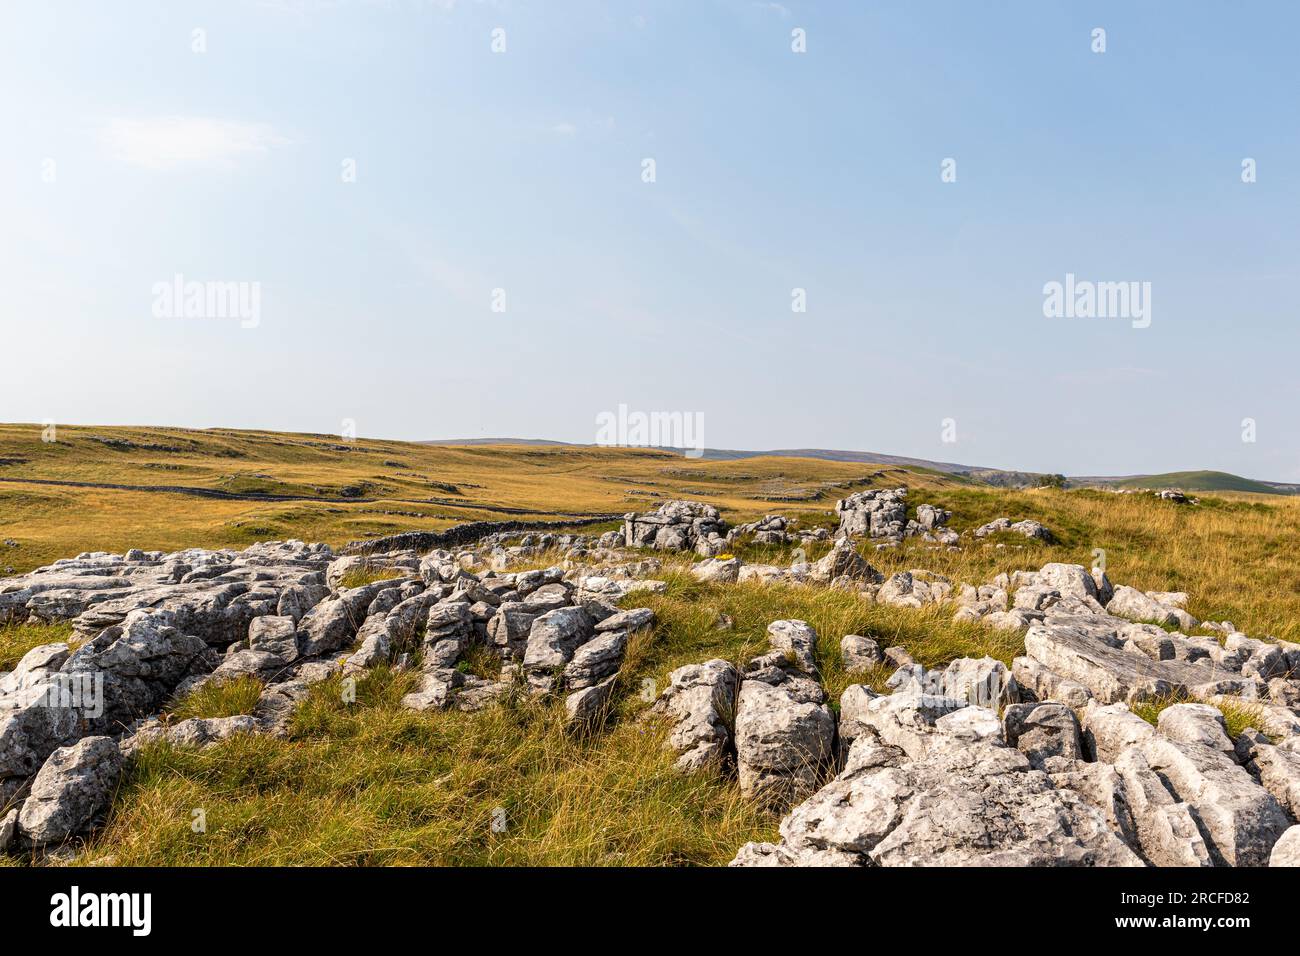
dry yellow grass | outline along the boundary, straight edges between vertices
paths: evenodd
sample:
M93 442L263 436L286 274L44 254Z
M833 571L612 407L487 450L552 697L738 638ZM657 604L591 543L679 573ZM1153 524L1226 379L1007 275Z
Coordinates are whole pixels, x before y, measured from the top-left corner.
M854 489L870 486L858 480L877 472L876 466L773 458L734 462L689 461L676 454L647 450L582 447L490 446L428 446L402 442L360 440L347 444L332 436L225 430L60 427L56 443L44 443L38 425L0 425L0 539L16 539L18 548L0 547L0 564L21 571L87 550L174 549L185 547L242 547L258 540L297 538L339 545L366 537L485 520L543 521L652 508L662 499L681 496L703 500L743 519L772 511L828 510L845 491L831 486L854 482ZM66 487L41 481L71 481L151 487L179 486L242 494L299 495L323 500L263 501L203 498L165 492ZM895 468L874 483L896 485L909 477ZM946 477L915 474L911 482L952 484ZM769 503L762 498L804 496L806 501ZM131 442L133 447L106 446L100 439ZM350 500L351 492L371 501Z

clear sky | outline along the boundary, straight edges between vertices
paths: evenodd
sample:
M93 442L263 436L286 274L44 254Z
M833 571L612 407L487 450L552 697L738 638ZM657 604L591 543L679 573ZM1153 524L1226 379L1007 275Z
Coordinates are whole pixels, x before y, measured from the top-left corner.
M12 0L0 19L0 421L253 427L336 433L351 418L361 436L409 439L508 436L594 441L598 414L619 408L700 413L709 447L862 449L1000 467L1099 475L1211 467L1267 479L1300 480L1297 294L1300 246L1300 6L1289 3L645 0L392 0L388 2ZM1043 287L1071 273L1084 280L1150 282L1150 326L1115 318L1045 318ZM258 283L258 319L159 317L156 285L187 281ZM791 311L794 288L806 289L807 312ZM794 29L806 30L806 53L791 51ZM1255 159L1257 182L1242 182L1244 158ZM941 163L956 160L956 182L942 182ZM1255 442L1242 441L1244 418L1255 420ZM1105 53L1093 52L1096 27L1105 28Z

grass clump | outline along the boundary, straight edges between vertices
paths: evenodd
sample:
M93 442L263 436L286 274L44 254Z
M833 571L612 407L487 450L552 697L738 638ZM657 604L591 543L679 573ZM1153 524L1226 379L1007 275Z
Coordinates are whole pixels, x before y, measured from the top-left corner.
M341 589L351 589L365 586L382 581L397 579L405 576L406 572L396 568L362 567L349 570L340 577L339 584Z
M1248 728L1258 728L1265 720L1264 712L1258 705L1247 701L1234 701L1225 699L1217 701L1202 701L1183 695L1173 695L1136 702L1130 706L1133 712L1152 725L1158 725L1159 716L1165 709L1176 704L1193 703L1203 703L1218 709L1224 717L1229 737L1235 739Z
M0 671L11 671L21 658L34 648L51 643L68 642L72 641L73 629L70 622L47 623L33 620L17 624L10 624L0 628Z
M227 681L210 681L180 699L170 711L171 720L177 721L195 718L217 718L249 714L253 712L262 691L263 684L254 677L246 675Z

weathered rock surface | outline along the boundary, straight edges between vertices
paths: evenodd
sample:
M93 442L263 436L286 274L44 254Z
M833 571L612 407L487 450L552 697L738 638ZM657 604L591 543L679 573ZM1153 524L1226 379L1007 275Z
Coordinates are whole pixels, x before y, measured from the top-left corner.
M849 672L864 670L881 664L884 660L882 650L876 640L858 635L846 635L840 640L841 656L844 669Z
M829 764L835 729L834 719L829 708L823 703L799 699L798 692L785 681L774 683L748 678L740 686L735 726L737 762L740 787L746 795L772 807L783 808L815 791L822 770Z
M883 538L903 536L906 523L906 488L891 489L875 489L856 493L836 502L835 510L839 513L840 523L835 536Z
M1289 828L1275 845L1272 851L1269 862L1269 867L1295 867L1300 866L1300 824Z
M1006 742L1024 753L1033 767L1040 769L1049 758L1057 757L1072 760L1082 759L1083 752L1079 723L1073 711L1063 704L1049 701L1041 703L1010 704L1003 712L1003 723Z
M95 816L106 807L120 775L122 760L116 743L108 736L85 737L74 745L57 749L51 754L33 781L18 817L18 828L22 840L29 845L40 847L61 842L88 828Z
M1222 753L1201 744L1173 741L1157 735L1135 745L1151 768L1178 799L1190 805L1215 865L1266 866L1271 848L1290 824L1278 802L1244 770Z
M1171 705L1160 712L1157 725L1158 733L1171 740L1202 745L1232 756L1235 750L1233 741L1229 736L1225 720L1221 712L1216 708L1206 704L1185 703Z
M1111 831L1101 812L1073 791L1056 789L1044 773L1031 769L1024 755L999 744L955 740L939 734L923 758L912 758L902 750L863 736L854 743L846 771L783 819L779 845L750 845L742 849L732 865L880 865L884 866L1045 865L1141 865L1140 859Z
M680 754L676 763L677 768L688 773L710 764L720 764L726 756L731 743L731 727L736 711L736 697L740 682L739 673L733 665L719 658L699 664L681 667L670 674L668 686L652 708L652 712L666 715L675 722L667 744Z

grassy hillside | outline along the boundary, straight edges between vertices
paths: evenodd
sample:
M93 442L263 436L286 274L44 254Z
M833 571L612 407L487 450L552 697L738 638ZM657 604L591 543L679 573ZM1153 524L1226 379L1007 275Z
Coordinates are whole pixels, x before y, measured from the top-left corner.
M1177 488L1186 491L1232 491L1262 494L1280 494L1277 486L1231 474L1217 471L1202 470L1165 473L1127 478L1114 482L1114 486L1124 488L1170 489Z
M471 520L558 520L595 514L647 510L663 498L683 497L706 501L738 517L754 517L769 512L830 508L846 492L876 485L943 485L955 483L941 475L842 463L769 458L722 462L694 461L668 453L648 450L533 446L437 446L378 440L341 441L336 436L247 431L60 426L55 443L44 442L38 425L0 425L0 538L18 541L17 547L0 547L0 566L21 571L86 550L169 549L192 546L245 546L253 541L294 537L338 545L352 540L416 529L437 529ZM169 489L189 489L214 495L206 498Z

